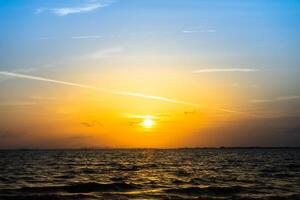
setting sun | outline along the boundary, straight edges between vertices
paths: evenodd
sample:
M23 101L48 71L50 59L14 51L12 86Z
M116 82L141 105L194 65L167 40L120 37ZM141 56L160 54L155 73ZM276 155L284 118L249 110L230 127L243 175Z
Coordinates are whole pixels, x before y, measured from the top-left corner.
M151 119L145 119L142 123L143 126L147 128L150 128L154 125L154 121Z

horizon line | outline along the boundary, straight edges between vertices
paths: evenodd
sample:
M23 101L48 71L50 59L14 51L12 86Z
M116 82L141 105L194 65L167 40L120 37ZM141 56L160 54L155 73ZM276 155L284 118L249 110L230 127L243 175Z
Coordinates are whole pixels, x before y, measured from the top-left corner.
M195 149L300 149L300 146L209 146L203 147L205 146L201 147L165 147L167 148L159 147L93 147L90 148L88 147L60 148L21 148L23 147L17 148L0 148L0 152L2 150L6 150L10 151L11 150L25 151L46 150L44 151L51 150L101 150L174 150Z

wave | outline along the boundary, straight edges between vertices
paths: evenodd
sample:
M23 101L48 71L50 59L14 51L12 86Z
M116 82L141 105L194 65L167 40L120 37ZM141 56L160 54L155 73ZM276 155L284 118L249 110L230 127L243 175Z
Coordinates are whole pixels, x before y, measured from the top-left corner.
M288 164L286 167L290 169L295 169L296 170L300 169L300 164Z
M0 152L0 200L19 200L38 199L55 200L59 199L68 200L87 199L91 200L102 199L173 199L228 199L232 198L239 199L300 199L299 193L300 189L298 182L300 165L299 150L288 151L284 150L273 151L261 150L229 150L152 150L150 156L148 150L125 151L121 150L115 151L102 150L90 151L81 156L81 151L66 150L61 152L37 151L26 152L22 151Z
M38 193L56 193L60 192L75 193L80 193L101 192L122 191L128 191L138 189L141 187L137 185L132 183L119 182L117 183L111 183L105 184L93 182L88 182L86 183L76 183L69 185L59 186L55 186L33 187L25 187L17 189L10 189L0 190L0 193L4 194L25 193L37 194Z
M247 191L247 188L239 186L220 187L214 186L209 186L207 187L189 187L173 189L167 189L166 192L169 193L173 193L185 195L228 195L235 194Z
M67 195L49 194L31 194L25 195L27 194L11 195L1 195L0 193L0 199L3 200L75 200L92 199L96 199L98 198L93 195L79 194L71 195Z

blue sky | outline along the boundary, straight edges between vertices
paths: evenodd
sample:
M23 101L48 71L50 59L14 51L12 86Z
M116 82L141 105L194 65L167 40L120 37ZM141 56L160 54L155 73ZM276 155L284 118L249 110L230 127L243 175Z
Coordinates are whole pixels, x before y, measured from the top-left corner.
M300 5L299 1L181 1L138 1L132 0L106 1L7 1L1 0L0 26L2 30L0 34L2 47L0 51L1 61L1 69L7 69L23 67L23 65L40 64L59 57L69 56L74 53L83 53L90 49L111 46L125 46L128 50L127 54L148 51L156 52L158 47L163 54L178 54L191 57L204 55L200 58L211 63L218 58L219 62L230 65L235 63L237 59L247 64L251 63L265 67L284 67L297 68L299 61L297 54L299 46L299 13ZM91 6L96 8L89 11L83 11L60 16L53 10L63 8L85 8ZM100 36L86 41L74 41L69 38L80 36ZM97 8L97 5L105 6Z
M224 92L224 103L214 103L232 109L264 116L277 122L278 118L284 128L300 131L294 119L286 119L292 116L298 118L300 114L300 56L300 1L296 0L135 0L55 0L48 1L35 0L0 0L0 73L0 114L11 113L12 117L15 109L19 109L7 105L11 102L28 102L32 96L41 96L52 99L55 91L35 82L16 80L4 73L10 72L84 84L114 87L118 89L164 96L179 97L185 101L201 104L206 99L216 99L216 95ZM139 70L143 73L162 71L161 75L170 72L170 77L181 76L191 80L182 84L183 92L164 94L163 89L159 90L150 84L157 81L146 76L149 83L140 83L138 72L133 75L129 72ZM168 82L169 77L160 77L163 87L175 87L174 82ZM293 144L300 145L300 136L281 136L288 141L297 141ZM15 129L0 123L0 132ZM189 89L191 94L200 93L196 98L182 95ZM130 86L129 80L130 76L136 82ZM110 78L119 80L113 84ZM277 127L267 131L272 133ZM14 119L4 119L9 122ZM248 122L253 125L258 122Z

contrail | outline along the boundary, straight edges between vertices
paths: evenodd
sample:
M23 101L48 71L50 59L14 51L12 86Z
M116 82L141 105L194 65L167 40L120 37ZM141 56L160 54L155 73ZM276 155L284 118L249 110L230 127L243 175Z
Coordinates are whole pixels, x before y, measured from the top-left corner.
M193 71L193 73L206 73L223 72L255 72L259 71L259 69L247 68L214 68L210 69L211 68L207 69L201 69Z
M77 87L90 89L106 93L120 95L127 96L136 97L161 101L174 103L191 106L200 108L204 108L231 113L235 113L246 114L241 112L227 109L219 108L212 108L205 105L203 105L182 101L173 99L159 96L149 95L144 94L140 93L135 93L123 91L114 90L103 88L93 86L89 85L75 83L46 78L37 76L28 75L17 73L2 71L0 71L0 75L10 76L20 78L34 80L48 82L59 84L72 86Z

